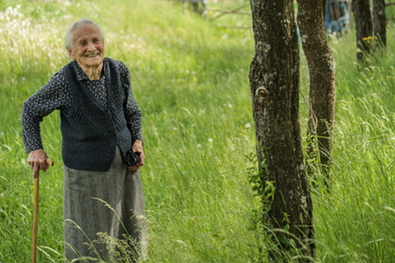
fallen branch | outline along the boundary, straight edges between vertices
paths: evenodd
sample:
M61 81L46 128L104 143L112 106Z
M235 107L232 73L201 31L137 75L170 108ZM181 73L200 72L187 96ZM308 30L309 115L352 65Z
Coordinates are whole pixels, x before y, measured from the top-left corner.
M230 11L226 13L224 12L219 14L215 16L210 19L211 21L217 19L222 16L226 14L231 13L235 11L241 10L243 8L250 5L251 4L245 4L241 6L232 10L228 10Z
M198 3L201 1L197 0L181 0L181 2L185 2Z
M217 9L211 8L206 8L206 10L210 11L219 12L227 14L230 13L240 14L247 15L251 15L251 12L242 11L234 10Z
M395 2L390 2L392 3L386 3L385 6L387 7L388 6L395 5Z
M252 29L252 27L250 26L223 26L219 25L218 27L228 28L239 29Z

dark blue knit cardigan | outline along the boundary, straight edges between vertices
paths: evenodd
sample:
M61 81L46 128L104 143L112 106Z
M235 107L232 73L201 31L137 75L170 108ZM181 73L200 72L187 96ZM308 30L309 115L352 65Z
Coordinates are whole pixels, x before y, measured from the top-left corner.
M78 81L73 67L72 62L65 66L65 72L72 92L73 100L72 106L68 114L61 112L62 152L63 161L66 166L72 169L94 171L107 171L110 169L116 150L118 144L125 159L126 153L132 146L132 137L126 121L124 110L124 94L121 83L119 71L112 59L105 58L103 64L105 75L107 94L107 107L100 103L88 89L86 85L83 81Z

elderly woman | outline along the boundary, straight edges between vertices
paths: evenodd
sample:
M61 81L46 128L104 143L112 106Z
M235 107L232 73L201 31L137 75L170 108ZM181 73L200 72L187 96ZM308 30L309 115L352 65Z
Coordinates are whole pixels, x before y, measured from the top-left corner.
M106 233L115 239L126 239L133 253L129 257L134 260L144 255L146 244L145 213L144 197L139 170L144 163L145 158L142 146L141 121L141 113L132 94L129 71L124 63L105 57L104 35L96 23L87 19L81 19L68 28L65 39L65 46L72 61L52 77L50 81L34 94L24 103L22 113L23 136L26 152L29 153L28 162L33 170L34 178L39 170L47 171L48 167L45 161L48 157L43 148L40 135L40 123L44 117L57 109L61 114L62 154L64 165L64 223L65 257L70 261L77 258L89 257L108 261L114 254L111 248L115 245L92 242L98 238L97 232ZM128 165L127 158L132 152L139 152L139 162L132 166Z

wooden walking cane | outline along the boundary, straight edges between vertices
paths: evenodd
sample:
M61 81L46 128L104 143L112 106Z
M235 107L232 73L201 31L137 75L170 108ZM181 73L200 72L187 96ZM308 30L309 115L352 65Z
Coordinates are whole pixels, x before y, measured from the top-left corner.
M36 263L36 257L37 237L37 219L38 209L39 185L39 169L37 172L37 175L35 179L34 192L34 209L33 228L33 237L32 256L32 263ZM49 165L53 166L54 164L55 163L51 160L50 159L46 159L46 163Z

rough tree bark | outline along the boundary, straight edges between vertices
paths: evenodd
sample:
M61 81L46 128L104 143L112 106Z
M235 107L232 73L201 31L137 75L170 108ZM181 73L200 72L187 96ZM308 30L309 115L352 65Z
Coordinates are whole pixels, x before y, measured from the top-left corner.
M324 27L324 19L322 6L317 4L310 0L298 0L298 24L301 36L301 41L308 64L310 77L310 89L309 93L310 103L310 109L308 125L309 128L308 133L309 146L308 150L311 158L315 155L314 146L316 137L318 141L319 158L323 173L326 177L326 184L329 185L331 174L330 170L331 166L332 139L335 115L335 65L332 52L327 40Z
M385 0L373 0L373 23L375 42L377 47L387 46L386 45L386 25Z
M352 10L354 14L354 18L356 30L357 52L357 60L362 62L365 53L370 53L371 47L371 42L369 38L373 37L372 36L372 20L370 11L369 0L353 0L352 5Z
M273 233L273 241L279 240L284 242L278 244L281 250L292 253L294 244L304 256L313 256L315 252L312 201L304 168L299 118L299 52L293 0L279 0L275 1L263 0L250 0L252 12L253 27L255 42L255 55L250 66L250 80L256 136L256 147L263 185L269 181L274 182L275 190L271 205L264 208L264 224L270 228L267 233ZM272 229L289 229L290 235L284 240L284 234ZM276 251L269 251L269 260L276 260ZM309 261L305 259L301 261Z

